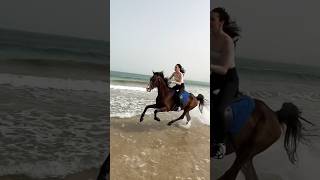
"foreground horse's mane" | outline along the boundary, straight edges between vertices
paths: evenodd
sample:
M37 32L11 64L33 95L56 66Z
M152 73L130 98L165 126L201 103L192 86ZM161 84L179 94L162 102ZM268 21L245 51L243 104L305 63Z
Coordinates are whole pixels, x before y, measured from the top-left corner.
M165 82L167 87L169 87L168 78L165 78L163 72L162 71L160 72L153 72L154 76L160 76Z

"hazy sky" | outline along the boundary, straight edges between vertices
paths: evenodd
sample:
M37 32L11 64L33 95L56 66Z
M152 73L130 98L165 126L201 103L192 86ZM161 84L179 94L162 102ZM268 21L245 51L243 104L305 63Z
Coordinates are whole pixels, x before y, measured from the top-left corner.
M223 6L228 10L233 18L237 20L242 29L242 38L239 40L237 54L240 56L266 60L270 60L282 62L296 63L314 65L320 65L320 48L319 44L320 40L320 25L319 20L320 14L318 1L279 0L258 1L254 0L243 0L239 1L233 0L211 0L211 8L218 6Z
M104 40L109 40L109 4L110 0L0 0L0 27L6 28L48 33L53 34L68 35L86 38Z
M180 63L185 67L186 71L185 79L205 81L209 82L210 42L209 17L210 0L160 0L156 1L152 0L111 0L111 18L110 22L111 30L110 44L111 55L111 70L145 74L152 74L152 70L157 71L164 70L166 77L172 74L175 63Z

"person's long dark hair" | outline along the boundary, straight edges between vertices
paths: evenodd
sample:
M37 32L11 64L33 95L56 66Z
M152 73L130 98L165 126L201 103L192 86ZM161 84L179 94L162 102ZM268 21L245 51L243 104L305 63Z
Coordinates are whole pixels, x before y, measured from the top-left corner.
M219 15L219 19L220 21L224 21L223 27L223 31L230 36L233 40L235 45L236 45L236 43L239 39L241 30L235 21L232 21L229 15L224 8L220 7L218 7L211 10L210 14L214 13L218 13Z
M176 64L176 66L178 66L180 70L181 73L184 74L185 74L185 71L181 64Z

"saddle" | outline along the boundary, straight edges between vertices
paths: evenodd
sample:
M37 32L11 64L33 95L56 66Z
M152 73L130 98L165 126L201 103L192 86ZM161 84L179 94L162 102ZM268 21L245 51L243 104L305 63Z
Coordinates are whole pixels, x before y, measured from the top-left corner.
M246 123L249 119L255 107L255 100L250 97L240 92L238 92L234 99L226 109L225 112L226 127L226 131L233 134L239 133L241 129ZM217 97L217 93L212 93L213 99L213 103Z
M251 97L244 95L239 94L226 109L225 113L225 117L227 126L226 127L227 132L234 134L240 132L241 129L246 123L249 119L255 107L255 101Z
M184 90L183 91L177 92L175 92L174 98L176 103L172 110L174 111L178 111L178 110L179 105L181 108L187 104L189 100L189 98L191 94L191 93L188 92Z

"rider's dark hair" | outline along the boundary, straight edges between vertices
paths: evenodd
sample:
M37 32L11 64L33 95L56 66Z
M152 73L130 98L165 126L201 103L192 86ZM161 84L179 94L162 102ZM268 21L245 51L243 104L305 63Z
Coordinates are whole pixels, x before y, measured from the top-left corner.
M176 66L178 66L180 70L181 73L185 74L185 71L181 64L176 64Z
M235 21L232 21L229 15L225 9L221 7L218 7L211 10L211 14L214 13L220 14L219 15L219 19L220 21L224 21L223 27L223 31L230 36L233 39L235 46L240 36L240 32L241 30Z

